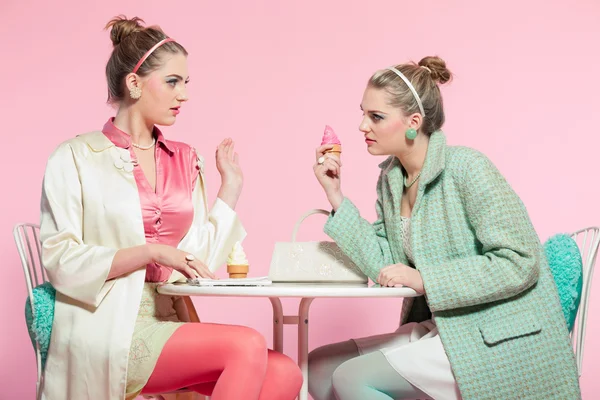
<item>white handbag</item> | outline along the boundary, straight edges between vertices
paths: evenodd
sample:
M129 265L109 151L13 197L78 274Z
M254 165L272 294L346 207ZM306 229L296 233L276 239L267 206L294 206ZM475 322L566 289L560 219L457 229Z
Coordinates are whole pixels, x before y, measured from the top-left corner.
M315 209L308 212L299 219L294 228L291 242L276 242L270 266L269 277L273 282L338 282L367 283L368 278L342 251L335 242L321 241L297 242L296 237L301 224L308 216L315 214L330 215L328 211Z

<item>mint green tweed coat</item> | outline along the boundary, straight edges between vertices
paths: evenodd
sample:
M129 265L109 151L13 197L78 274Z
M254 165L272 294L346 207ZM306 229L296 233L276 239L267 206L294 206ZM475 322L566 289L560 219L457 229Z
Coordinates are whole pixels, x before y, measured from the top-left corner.
M553 399L568 400L581 398L575 361L555 284L544 255L542 246L522 202L493 164L482 154L469 148L447 146L444 134L438 130L431 137L411 218L411 241L415 265L423 279L426 296L404 301L401 322L426 320L433 313L441 339L464 400L503 399ZM382 169L377 186L377 221L372 224L361 217L357 208L346 198L325 225L325 231L372 280L376 280L381 267L396 263L409 264L403 250L400 209L403 187L402 168L397 157L390 157L380 165Z

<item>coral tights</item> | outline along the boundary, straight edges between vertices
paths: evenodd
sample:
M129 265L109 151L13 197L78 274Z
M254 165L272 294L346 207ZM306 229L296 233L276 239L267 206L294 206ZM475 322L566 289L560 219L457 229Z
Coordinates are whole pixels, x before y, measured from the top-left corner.
M302 384L302 377L298 366L285 355L267 349L264 337L258 332L249 327L203 323L187 323L176 330L164 346L153 372L142 393L163 393L182 388L187 388L202 394L211 396L211 400L247 399L274 400L291 400L296 397Z

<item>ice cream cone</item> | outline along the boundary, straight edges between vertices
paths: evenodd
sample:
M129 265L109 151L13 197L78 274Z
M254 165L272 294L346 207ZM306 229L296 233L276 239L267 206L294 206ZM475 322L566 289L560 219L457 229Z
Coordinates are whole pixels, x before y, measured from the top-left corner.
M229 277L233 279L240 278L246 278L248 274L249 270L249 264L245 253L242 247L240 242L236 242L231 252L228 257L227 262L227 270Z
M342 148L341 143L334 131L330 126L326 125L322 140L321 145L333 145L332 149L326 150L325 149L324 153L330 153L335 155L341 157Z

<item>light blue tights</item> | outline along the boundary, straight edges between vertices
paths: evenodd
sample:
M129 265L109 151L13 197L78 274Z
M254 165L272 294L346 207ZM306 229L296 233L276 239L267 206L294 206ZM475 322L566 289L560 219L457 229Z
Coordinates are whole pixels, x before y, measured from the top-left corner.
M360 355L355 343L351 340L321 347L312 351L309 356L308 382L309 392L315 400L393 400L416 399L420 400L429 399L427 395L404 379L388 362L384 355L379 350L365 355Z

